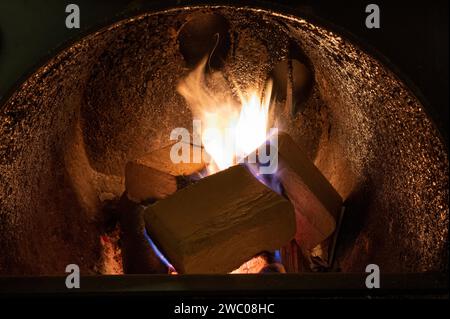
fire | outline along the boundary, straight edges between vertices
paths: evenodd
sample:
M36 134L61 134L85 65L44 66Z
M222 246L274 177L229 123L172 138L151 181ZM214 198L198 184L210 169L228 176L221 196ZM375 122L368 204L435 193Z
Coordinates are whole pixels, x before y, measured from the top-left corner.
M200 135L205 150L211 158L208 167L208 173L212 174L218 171L223 170L237 163L246 156L257 149L267 139L269 116L270 99L272 87L272 82L267 83L263 98L260 90L253 89L245 94L240 91L238 103L231 95L231 91L221 72L216 72L205 75L206 57L199 66L178 84L178 91L186 100L195 118L200 120L202 128L196 128L200 131L193 133Z
M267 87L266 86L265 95L263 99L260 98L261 94L254 89L247 100L245 96L241 96L242 107L237 125L235 134L236 142L237 154L239 154L243 157L249 154L266 141L267 135L269 115L270 97L272 86L270 81Z

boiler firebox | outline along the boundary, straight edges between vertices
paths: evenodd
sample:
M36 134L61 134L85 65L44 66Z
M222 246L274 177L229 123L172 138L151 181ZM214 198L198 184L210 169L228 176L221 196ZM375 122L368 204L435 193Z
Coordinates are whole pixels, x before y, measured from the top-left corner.
M77 264L92 286L92 280L112 280L107 275L121 275L114 280L130 278L125 274L144 274L145 289L152 290L177 288L177 281L192 289L204 289L207 279L228 288L265 289L268 281L275 290L315 289L329 285L340 290L352 285L369 264L375 264L392 278L391 288L406 278L414 278L408 288L435 287L448 268L448 150L422 102L386 62L327 25L303 14L295 15L261 7L218 5L201 5L146 12L114 22L71 43L35 71L2 102L0 112L0 273L7 288L20 290L27 285L22 276L65 275L66 265ZM208 94L213 102L222 99L237 100L255 87L267 103L267 123L280 129L280 157L293 168L272 188L264 178L258 180L249 165L233 163L210 173L203 165L172 169L163 162L170 152L170 136L174 128L185 128L194 133L193 119L206 117L202 103ZM209 81L207 89L197 89L198 83L183 81L197 75ZM317 196L314 211L299 221L298 209L306 211ZM239 231L222 230L234 222ZM211 144L199 151L213 153ZM298 177L301 187L289 182ZM202 209L213 214L205 218ZM248 134L257 136L257 127ZM198 147L190 140L189 149ZM46 277L29 279L40 282Z

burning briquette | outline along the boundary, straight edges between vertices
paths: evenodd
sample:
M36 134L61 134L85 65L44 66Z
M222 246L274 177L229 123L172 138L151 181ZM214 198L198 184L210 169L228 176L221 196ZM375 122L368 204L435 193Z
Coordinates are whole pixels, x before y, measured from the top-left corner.
M295 238L301 248L309 250L320 244L330 236L334 231L336 227L336 218L340 213L342 206L342 199L333 187L314 164L308 157L306 151L302 150L292 139L289 135L283 132L279 132L277 136L278 142L278 168L276 176L278 181L283 187L284 192L295 208L297 229Z
M127 163L125 171L125 182L127 197L131 200L138 203L151 199L161 199L176 192L178 188L179 177L188 176L199 172L206 167L204 162L196 163L192 160L188 163L181 162L176 164L171 160L170 155L173 144L167 146L149 153L142 157ZM191 157L199 146L189 145Z
M149 234L180 273L227 273L237 268L252 257L263 251L272 251L282 246L294 237L295 231L295 218L293 206L287 199L271 190L260 182L243 166L238 165L207 177L148 207L144 213L145 224Z

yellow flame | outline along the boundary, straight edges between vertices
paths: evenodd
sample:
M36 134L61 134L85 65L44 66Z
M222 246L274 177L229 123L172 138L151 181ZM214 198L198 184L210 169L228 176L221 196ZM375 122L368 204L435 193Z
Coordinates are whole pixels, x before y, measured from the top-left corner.
M179 93L185 98L195 118L201 120L201 132L194 132L201 135L203 146L211 158L208 168L209 174L225 169L235 164L241 159L255 150L267 139L270 99L272 86L270 81L266 87L263 98L257 89L253 89L246 94L239 93L240 104L236 102L221 72L217 72L205 75L206 58L198 67L179 83L178 88Z
M266 86L265 95L263 99L260 98L261 94L255 90L250 93L248 98L241 96L241 100L242 106L238 122L235 129L237 154L243 157L249 154L259 147L267 138L269 115L270 96L272 87L272 83L270 81L267 87Z

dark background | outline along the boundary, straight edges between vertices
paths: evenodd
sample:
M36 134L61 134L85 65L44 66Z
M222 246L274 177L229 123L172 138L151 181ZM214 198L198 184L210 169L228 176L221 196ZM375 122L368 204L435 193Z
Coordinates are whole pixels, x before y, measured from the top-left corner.
M361 41L374 48L388 59L404 77L408 78L428 103L428 109L442 133L448 142L449 111L448 86L448 62L449 0L412 1L398 0L349 0L343 1L321 0L306 0L276 1L272 0L267 2L304 11L328 21L348 31ZM113 18L153 4L155 0L11 0L0 0L0 98L6 95L11 88L36 66L45 61L49 54L66 42L95 27L104 24ZM365 24L365 6L371 3L379 4L381 12L381 29L366 29ZM65 24L65 8L70 2L80 6L81 16L81 29L66 29ZM163 5L188 3L188 1L174 1L162 0ZM228 1L234 3L239 1Z

